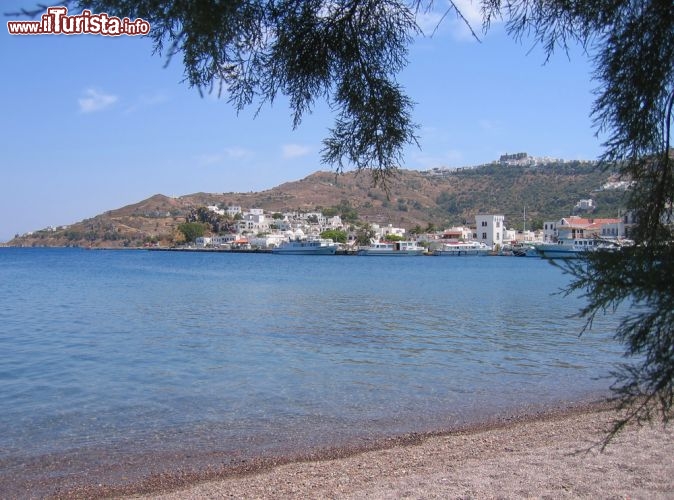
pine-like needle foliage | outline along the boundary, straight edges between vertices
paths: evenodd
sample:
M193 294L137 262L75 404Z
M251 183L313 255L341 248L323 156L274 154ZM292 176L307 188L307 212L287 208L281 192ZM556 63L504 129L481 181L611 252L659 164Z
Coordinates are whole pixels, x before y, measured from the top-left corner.
M549 55L557 48L566 49L570 39L583 44L593 58L598 85L593 113L598 130L609 134L602 160L605 165L617 165L624 179L635 181L628 200L631 216L636 221L630 233L635 245L621 252L592 254L580 261L566 263L565 268L574 278L568 292L582 291L588 302L580 313L590 325L596 314L626 310L615 337L624 344L626 361L615 373L614 392L624 412L616 421L611 437L629 421L643 422L658 414L665 423L672 415L674 396L674 241L672 213L674 190L672 139L674 88L674 4L669 0L565 0L553 1L531 0L483 1L486 23L502 14L508 17L508 28L516 36L532 35L545 47Z
M418 30L413 9L399 0L138 0L81 0L80 7L132 18L140 17L149 22L156 50L171 58L182 55L187 83L201 90L224 92L238 111L251 104L259 106L272 101L280 94L288 97L293 117L293 126L297 127L306 113L310 113L317 100L326 100L337 114L336 122L324 144L323 159L340 171L346 167L371 170L375 184L384 184L399 166L404 146L416 143L415 126L411 118L412 103L396 81L396 76L406 64L408 48Z

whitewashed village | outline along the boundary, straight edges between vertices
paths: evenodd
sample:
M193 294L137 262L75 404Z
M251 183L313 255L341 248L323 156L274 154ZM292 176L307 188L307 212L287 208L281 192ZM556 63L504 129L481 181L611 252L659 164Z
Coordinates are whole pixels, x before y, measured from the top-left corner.
M387 225L372 224L366 226L367 240L363 241L363 229L343 222L339 215L327 216L320 212L305 212L265 213L264 209L254 208L246 210L239 206L220 207L213 205L206 208L210 211L236 220L236 231L229 234L198 237L185 248L220 250L256 250L284 254L333 254L338 253L364 255L509 255L557 258L577 256L587 251L616 248L630 244L628 237L631 221L629 216L618 218L587 218L576 215L545 222L539 231L507 229L504 214L477 214L474 226L456 226L437 231L409 234L404 228ZM328 237L336 231L341 232L347 236L342 244ZM593 200L580 200L579 207L591 208Z

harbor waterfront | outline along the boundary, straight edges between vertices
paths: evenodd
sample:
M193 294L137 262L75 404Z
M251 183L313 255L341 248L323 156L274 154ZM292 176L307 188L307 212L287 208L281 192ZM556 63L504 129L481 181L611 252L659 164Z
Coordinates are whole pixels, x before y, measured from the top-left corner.
M169 472L178 464L194 471L217 456L218 464L236 466L256 458L287 454L292 451L347 446L389 436L453 428L513 412L596 399L608 394L611 366L621 360L622 348L611 338L618 319L612 316L597 318L591 331L579 336L584 321L574 317L583 300L558 293L569 280L560 270L543 259L465 257L460 259L343 259L302 256L283 258L265 253L106 251L1 248L0 253L0 437L0 490L11 497L30 491L41 497L87 481L98 484L141 481L149 475Z

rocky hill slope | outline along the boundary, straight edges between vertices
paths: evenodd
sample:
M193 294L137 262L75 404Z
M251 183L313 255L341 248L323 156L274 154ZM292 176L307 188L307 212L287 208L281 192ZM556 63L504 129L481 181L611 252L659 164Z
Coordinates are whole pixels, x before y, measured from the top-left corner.
M599 190L612 176L611 172L601 171L593 162L559 162L536 166L509 166L496 163L472 168L422 171L402 170L390 185L389 192L373 187L369 174L352 172L340 175L330 172L318 172L298 181L286 183L269 190L255 193L198 193L172 198L158 194L138 203L107 212L56 230L41 230L14 239L8 244L19 246L75 246L135 247L150 244L171 245L175 241L177 228L193 210L206 205L238 205L245 209L260 208L270 212L297 211L311 211L332 208L353 223L391 224L410 229L418 226L425 228L430 224L437 228L464 223L472 224L477 213L496 213L505 215L508 227L522 227L523 211L526 206L527 228L571 214L574 206L581 199L592 198L597 206L592 216L617 216L623 207L624 191Z

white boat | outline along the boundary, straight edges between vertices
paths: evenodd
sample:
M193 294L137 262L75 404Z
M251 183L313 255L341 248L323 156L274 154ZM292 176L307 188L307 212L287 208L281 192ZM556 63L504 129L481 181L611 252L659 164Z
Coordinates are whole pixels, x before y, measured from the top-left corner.
M338 244L334 243L332 239L314 238L315 239L295 240L283 243L279 246L272 249L272 254L295 255L334 255L338 248Z
M492 250L489 246L482 242L472 241L467 242L455 242L443 243L441 247L433 252L433 255L438 256L485 256L490 254Z
M525 244L517 245L512 248L512 252L514 256L523 257L541 257L541 255L536 248L535 244L531 243L527 243Z
M565 238L553 243L545 243L533 245L538 253L544 258L550 259L561 258L579 258L585 253L603 250L610 251L620 248L618 244L614 242L595 238L579 238L567 239Z
M357 254L361 256L419 256L426 250L414 241L398 241L396 242L377 242L367 247L362 248L358 250Z

